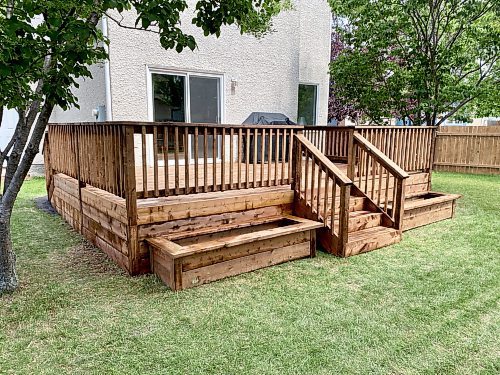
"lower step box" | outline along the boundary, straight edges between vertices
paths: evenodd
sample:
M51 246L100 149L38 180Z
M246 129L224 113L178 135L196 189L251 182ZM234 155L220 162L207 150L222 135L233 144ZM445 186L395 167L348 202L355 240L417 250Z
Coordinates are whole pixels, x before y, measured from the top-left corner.
M298 259L316 256L316 230L324 224L313 221L292 216L282 216L273 221L240 228L233 228L226 230L221 226L218 231L197 236L178 239L171 239L168 235L147 239L150 249L152 271L157 275L173 290L181 290L197 286L224 278Z

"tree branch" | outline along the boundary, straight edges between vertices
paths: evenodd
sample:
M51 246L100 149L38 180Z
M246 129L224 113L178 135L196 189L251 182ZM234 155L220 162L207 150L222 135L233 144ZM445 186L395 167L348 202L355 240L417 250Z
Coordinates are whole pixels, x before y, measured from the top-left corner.
M123 15L121 20L119 20L109 15L109 13L105 13L106 16L114 22L120 27L126 29L142 31L150 32L156 34L160 34L160 32L158 31L147 28L147 29L137 27L133 26L130 26L122 24L123 18L124 20Z

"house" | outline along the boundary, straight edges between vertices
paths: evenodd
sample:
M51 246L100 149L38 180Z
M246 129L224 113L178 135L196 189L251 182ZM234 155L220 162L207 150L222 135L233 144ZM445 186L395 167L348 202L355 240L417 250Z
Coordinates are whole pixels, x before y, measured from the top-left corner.
M192 14L196 0L190 0L188 10L182 17L182 29L195 36L199 47L194 51L186 50L180 54L173 50L162 49L157 34L123 28L109 18L102 19L102 29L109 39L109 61L91 67L93 79L80 80L80 88L75 91L81 108L67 111L55 110L51 122L116 121L171 121L240 124L253 112L277 112L285 114L294 122L301 121L310 124L327 124L328 83L328 66L330 54L330 33L331 15L328 3L323 0L295 0L293 10L283 12L273 22L273 32L262 38L241 34L236 26L224 27L220 37L204 37L202 31L191 24ZM136 16L131 12L126 14L122 24L133 25ZM299 112L299 94L302 100Z

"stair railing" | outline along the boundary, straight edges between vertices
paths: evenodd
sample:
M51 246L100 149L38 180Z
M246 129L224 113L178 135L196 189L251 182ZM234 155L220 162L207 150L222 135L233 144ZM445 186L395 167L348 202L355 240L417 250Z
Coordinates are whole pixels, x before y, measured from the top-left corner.
M322 244L332 248L326 249L339 255L344 253L348 240L349 204L352 181L324 155L303 134L296 134L294 138L293 149L294 160L292 173L294 177L292 187L295 193L295 209L300 211L295 214L315 220L322 221L326 230L328 230L333 240Z
M405 182L409 175L385 154L377 148L359 133L355 133L353 137L352 149L350 152L350 159L348 167L348 175L353 181L356 187L360 190L374 203L381 208L391 221L394 228L401 230L404 212L405 190Z

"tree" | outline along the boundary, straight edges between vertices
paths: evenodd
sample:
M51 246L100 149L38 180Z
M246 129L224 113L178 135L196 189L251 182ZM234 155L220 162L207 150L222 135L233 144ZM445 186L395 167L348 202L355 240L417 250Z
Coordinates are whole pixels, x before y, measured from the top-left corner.
M336 81L332 77L330 80L329 94L328 109L328 121L336 120L339 123L348 117L356 121L361 115L361 113L355 109L353 105L346 101L342 96L342 89ZM334 30L331 35L331 61L335 62L346 48L346 47L342 40L340 35Z
M65 108L78 105L77 99L71 91L72 86L78 87L76 79L80 77L92 77L87 66L107 58L104 46L108 42L98 27L99 20L105 15L123 27L131 28L131 25L121 25L121 13L134 9L138 15L133 28L158 34L161 45L166 49L174 49L180 53L184 48L196 49L196 39L181 30L180 15L189 8L185 0L0 0L0 125L4 107L18 110L19 118L14 134L4 149L0 151L0 167L7 162L4 184L0 192L0 293L13 290L17 287L18 283L15 267L15 257L12 246L10 228L10 220L15 200L36 154L54 106ZM237 24L242 33L251 33L260 36L270 31L272 19L283 7L289 7L288 0L197 0L192 22L204 31L205 36L213 34L219 36L223 25Z
M485 95L485 91L498 86L500 78L498 62L500 46L500 2L493 0L329 0L333 12L341 21L334 26L346 47L336 60L331 63L331 75L338 87L338 96L366 115L373 122L381 124L386 117L410 118L414 124L439 125L466 106Z

